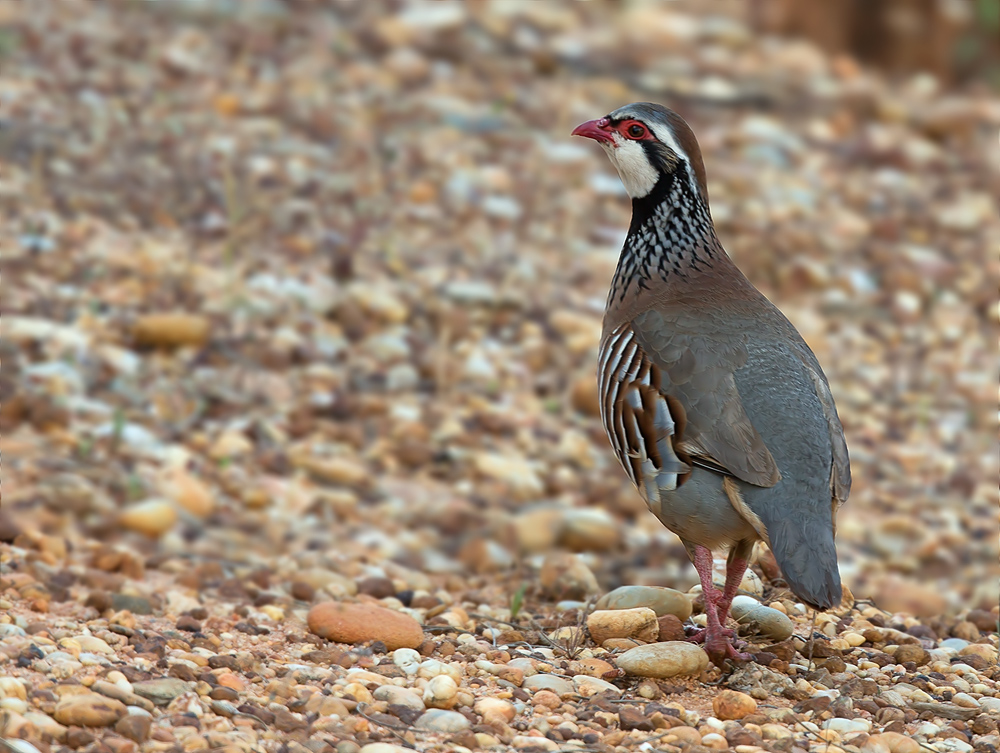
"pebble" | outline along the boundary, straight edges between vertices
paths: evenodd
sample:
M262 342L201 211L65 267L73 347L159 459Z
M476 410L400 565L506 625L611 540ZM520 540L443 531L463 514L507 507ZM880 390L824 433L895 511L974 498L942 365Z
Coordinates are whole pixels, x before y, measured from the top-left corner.
M433 677L428 683L423 694L423 700L427 707L441 709L449 709L457 705L458 685L452 677L443 674Z
M54 717L60 724L68 726L79 726L102 727L112 726L127 713L125 705L119 701L98 694L88 693L68 696L61 699L55 706Z
M844 718L833 718L823 722L822 728L834 731L842 735L862 733L869 732L872 726L872 722L861 718L848 719Z
M374 690L373 694L374 700L384 701L391 705L399 705L419 711L423 711L425 708L424 700L418 690L386 684L380 686Z
M307 618L310 631L319 636L335 642L351 644L381 641L391 650L402 648L416 649L424 641L423 632L418 622L408 615L371 604L356 604L336 602L325 602L313 606L309 611Z
M152 725L152 719L144 715L127 715L118 721L114 728L116 732L126 738L138 743L143 743L149 738Z
M205 316L179 312L146 314L138 318L133 327L132 334L135 344L141 346L172 348L186 346L199 347L207 341L211 328L210 322Z
M613 684L602 679L586 675L575 675L573 679L574 686L581 696L588 697L602 693L608 693L618 698L622 693L622 690Z
M977 656L983 658L990 666L998 664L998 649L992 645L981 643L971 644L961 648L958 652L958 656Z
M690 617L692 610L691 600L685 594L670 588L646 586L622 586L602 596L595 604L595 610L620 610L646 607L653 610L658 618L668 614L673 615L683 622Z
M646 607L628 609L598 610L591 613L587 619L587 627L594 642L600 644L611 638L630 638L645 642L652 642L657 640L659 629L656 612Z
M159 499L151 499L131 505L119 514L119 523L125 528L145 535L151 538L158 538L171 530L178 520L178 511L170 501Z
M422 658L419 652L411 648L399 648L394 651L392 658L394 664L399 667L408 675L414 675L418 672Z
M757 633L775 642L779 642L788 639L793 633L794 625L788 616L776 609L762 605L750 596L738 595L733 600L731 608L732 618L742 625L753 624L757 626Z
M601 552L616 548L621 542L620 524L605 510L598 508L580 508L568 511L563 517L561 530L557 540L559 545L576 552L592 551Z
M555 751L559 749L559 744L552 740L543 737L539 737L524 735L518 735L513 737L510 744L517 749L541 750L546 751Z
M27 699L27 692L24 679L10 677L0 677L0 698L17 698L23 700Z
M69 729L48 715L41 712L29 712L24 713L25 720L31 724L40 734L48 736L56 740L64 740Z
M547 690L559 696L565 696L573 693L575 689L572 681L563 678L548 674L537 674L525 679L522 686L524 689L532 691Z
M595 575L577 555L564 552L558 552L547 555L542 564L539 576L539 583L544 594L553 600L568 599L585 599L599 592L599 586Z
M166 706L177 697L191 689L192 684L178 678L168 677L140 681L132 684L134 694L150 701L157 706Z
M666 614L657 619L658 627L658 640L659 642L678 641L686 640L686 635L681 620L672 614Z
M629 649L615 658L616 665L631 675L660 678L699 674L707 668L709 660L707 654L699 647L691 643L676 641L655 643Z
M91 635L81 635L74 638L82 651L108 655L112 655L116 652L110 647L106 641Z
M3 742L15 753L41 753L39 748L26 740L20 739L5 739Z
M716 717L721 720L739 720L757 710L757 702L748 694L733 690L727 690L720 691L713 699L713 711Z
M165 474L160 483L161 491L164 497L171 500L182 509L199 519L207 518L215 510L215 499L207 484L184 469L173 469Z
M464 715L459 712L441 709L430 709L420 716L414 724L415 728L434 732L455 733L471 728L471 723Z
M919 645L913 644L905 644L897 647L893 654L896 661L901 664L905 662L912 662L919 666L926 665L930 659L929 653Z
M500 720L508 723L512 721L516 715L517 711L514 705L508 701L500 698L484 697L477 700L474 706L474 710L482 716L485 723L488 724L495 720Z

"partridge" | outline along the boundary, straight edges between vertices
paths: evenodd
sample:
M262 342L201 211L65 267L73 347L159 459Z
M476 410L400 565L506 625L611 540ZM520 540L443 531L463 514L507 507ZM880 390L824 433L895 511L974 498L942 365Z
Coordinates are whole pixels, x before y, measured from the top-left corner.
M768 543L792 592L805 603L820 610L839 604L842 592L834 538L838 508L848 497L851 479L847 445L829 385L817 359L788 319L747 280L720 244L710 212L704 164L695 136L682 118L664 106L636 102L576 128L572 134L596 140L610 156L632 201L632 218L607 301L598 366L599 396L604 427L617 457L652 513L681 539L702 583L708 627L696 635L715 664L750 658L733 646L734 634L723 626L757 540ZM712 549L729 547L725 584L720 593L712 582Z

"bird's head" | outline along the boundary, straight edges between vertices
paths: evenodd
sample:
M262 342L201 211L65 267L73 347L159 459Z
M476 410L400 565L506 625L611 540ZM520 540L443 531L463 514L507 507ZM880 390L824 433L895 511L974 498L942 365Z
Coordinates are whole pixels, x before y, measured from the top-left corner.
M661 181L682 180L707 203L708 197L703 160L695 136L684 120L674 112L658 104L640 102L624 106L599 119L586 122L575 128L572 134L594 139L604 148L619 174L629 196L634 199L640 199L650 195Z

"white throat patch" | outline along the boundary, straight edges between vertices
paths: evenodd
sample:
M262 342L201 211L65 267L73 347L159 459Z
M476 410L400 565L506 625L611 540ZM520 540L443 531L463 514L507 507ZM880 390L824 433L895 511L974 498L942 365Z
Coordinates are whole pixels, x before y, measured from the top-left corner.
M605 149L612 163L616 167L626 191L631 198L642 198L650 193L659 179L659 173L650 162L642 146L638 142L623 138L617 133L612 133L615 144L601 142L601 146Z

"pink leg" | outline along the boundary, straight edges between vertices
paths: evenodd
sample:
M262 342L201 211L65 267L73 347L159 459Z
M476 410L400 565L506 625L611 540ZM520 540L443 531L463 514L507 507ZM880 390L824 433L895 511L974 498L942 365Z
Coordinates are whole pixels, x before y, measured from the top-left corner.
M746 566L745 560L731 561L727 567L727 578L723 593L717 590L712 581L712 554L705 546L693 546L693 561L702 585L708 627L691 637L694 641L704 642L706 652L713 663L721 667L727 658L739 661L749 661L751 657L736 650L729 639L735 636L734 632L723 627L721 620L725 620L733 597L736 592Z
M730 607L745 573L749 562L745 559L737 556L738 557L731 557L727 563L727 569L726 580L722 594L721 599L718 604L718 609L720 620L724 621L728 615Z

